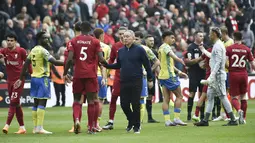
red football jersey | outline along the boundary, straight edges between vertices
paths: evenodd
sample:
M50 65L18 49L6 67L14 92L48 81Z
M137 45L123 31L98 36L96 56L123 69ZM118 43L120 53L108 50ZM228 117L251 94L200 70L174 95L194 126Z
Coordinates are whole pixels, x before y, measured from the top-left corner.
M3 55L6 67L7 75L8 73L7 80L8 82L12 82L18 80L20 76L21 70L22 72L23 63L25 62L27 55L25 48L17 47L13 50L11 50L7 48L1 48L0 50L0 54L2 54Z
M230 46L226 49L226 55L228 56L229 62L229 72L236 72L247 73L246 66L246 61L253 61L254 58L253 57L250 49L249 48L242 44L234 44Z
M210 58L208 57L204 54L202 55L202 59L206 60L205 61L205 63L206 75L210 75L210 69L211 71L209 64ZM206 50L211 53L212 49L213 48L209 48L209 49Z
M124 46L121 42L116 42L118 43L115 43L112 47L110 55L110 58L108 62L110 63L108 64L111 64L115 62L116 59L117 61L118 54L118 50ZM116 69L115 73L115 77L113 78L117 79L120 79L120 70L118 69Z
M101 49L99 40L98 40L93 37L89 35L79 35L71 40L71 44L69 46L69 50L74 52L74 64L75 62L74 71L74 78L95 78L97 77L98 59L98 53L102 51Z

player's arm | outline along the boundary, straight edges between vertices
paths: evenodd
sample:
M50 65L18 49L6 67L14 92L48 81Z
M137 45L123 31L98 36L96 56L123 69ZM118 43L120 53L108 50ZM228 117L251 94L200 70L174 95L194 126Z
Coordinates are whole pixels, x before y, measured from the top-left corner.
M253 70L255 70L255 60L249 62L251 65Z
M155 71L158 66L160 66L160 62L157 58L156 56L151 49L148 48L147 54L149 59L154 62L153 63L153 64L151 68L152 72L156 72Z
M29 65L31 65L31 63L30 54L25 61L24 66L23 64L22 70L20 76L20 80L23 80L26 73L28 69Z
M147 73L147 78L150 83L152 80L152 72L150 62L146 52L142 47L140 51L141 55L142 61L142 63Z
M1 80L4 76L4 73L2 72L0 72L0 78Z
M184 65L185 65L184 61L180 58L176 56L174 52L173 52L171 48L164 48L164 50L167 54L169 56L175 60L175 61L179 62Z
M221 56L224 56L220 53L222 53L222 49L216 45L214 48L215 48L215 54L216 58L214 59L216 59L214 64L214 68L212 70L211 68L211 73L209 78L211 79L212 77L214 79L216 74L220 68L220 65L222 61L223 57Z
M203 45L199 46L199 47L202 52L203 53L209 58L211 58L211 53L205 49Z
M117 54L116 46L113 46L110 52L110 56L108 61L110 65L111 64L114 63L114 62L116 58L116 52Z
M53 73L57 78L62 79L61 76L56 69L54 65L51 65L51 68Z
M74 54L72 50L69 50L68 53L68 55L65 66L64 67L64 75L63 73L64 76L68 74L67 73L73 62L73 58Z
M194 59L192 59L193 52L188 48L188 50L186 54L185 53L185 57L184 61L187 66L191 66L200 62L201 60L202 62L202 58L201 57Z
M174 71L180 76L185 78L186 80L188 77L188 75L180 70L178 68L174 67Z
M110 64L102 65L108 69L120 69L121 68L121 64L119 59L120 55L119 53L117 60L117 62L113 64Z

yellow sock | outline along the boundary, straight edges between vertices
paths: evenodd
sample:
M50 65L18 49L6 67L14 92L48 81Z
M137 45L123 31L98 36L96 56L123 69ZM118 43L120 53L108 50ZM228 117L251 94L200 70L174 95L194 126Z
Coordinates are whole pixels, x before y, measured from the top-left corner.
M141 104L140 107L140 121L143 122L145 111L145 104Z
M179 119L180 118L180 114L181 110L180 108L174 108L174 117L175 119Z
M37 126L41 126L42 128L44 120L45 110L43 109L38 108L37 111Z
M168 121L170 121L170 114L169 110L165 110L167 111L163 111L163 115L164 115L165 122Z
M174 103L170 98L170 106L174 107Z
M174 117L175 119L179 119L180 117L180 113L178 113L174 112Z
M98 125L101 119L101 117L98 117L97 121L98 123Z
M37 111L34 111L33 109L32 114L32 118L34 126L35 128L37 125Z

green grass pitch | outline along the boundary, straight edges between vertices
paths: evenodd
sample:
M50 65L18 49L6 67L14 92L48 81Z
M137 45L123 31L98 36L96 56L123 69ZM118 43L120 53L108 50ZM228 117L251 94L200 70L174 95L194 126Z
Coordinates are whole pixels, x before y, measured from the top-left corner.
M82 133L77 135L73 133L68 133L68 131L72 125L72 108L63 107L49 108L46 111L44 126L45 129L53 132L53 135L48 135L32 134L32 130L33 126L31 114L31 109L27 107L23 108L24 112L25 122L27 134L23 135L15 135L14 133L18 128L18 124L15 117L7 135L0 133L0 143L72 143L79 143L77 142L86 143L165 143L169 142L182 143L255 143L255 100L250 100L248 103L247 124L234 127L222 127L221 125L227 122L222 121L218 122L210 122L210 127L194 127L192 123L188 123L188 126L184 127L176 126L178 127L164 127L164 119L161 110L161 103L153 104L153 117L162 123L154 124L147 124L147 116L145 113L145 120L142 126L141 134L134 134L133 132L127 133L125 129L127 122L124 114L119 106L117 106L117 110L115 118L114 130L108 131L104 131L95 135L90 135L86 134L86 123L87 119L86 112L87 107L83 107L82 129ZM7 115L7 108L0 108L0 127L4 127ZM108 105L104 105L101 126L105 125L108 119ZM181 119L186 120L186 103L184 103L182 108ZM171 113L173 110L171 106Z

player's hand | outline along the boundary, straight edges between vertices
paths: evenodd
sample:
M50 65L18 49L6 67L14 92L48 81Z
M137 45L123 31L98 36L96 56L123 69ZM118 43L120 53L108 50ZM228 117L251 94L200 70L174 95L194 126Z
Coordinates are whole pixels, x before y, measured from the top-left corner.
M15 90L16 89L17 89L21 86L22 82L19 78L14 84L13 86Z
M179 76L185 78L183 79L188 79L188 75L187 74L183 72L179 72Z
M107 80L103 78L101 81L101 85L104 86L106 86L107 82Z
M207 80L201 80L200 83L204 85L208 85L209 83L209 81Z
M153 81L148 81L148 87L150 90L153 86Z
M184 63L183 59L180 59L179 61L181 64L185 66L185 61Z
M0 72L0 79L4 77L4 73Z
M73 82L72 81L72 79L70 75L68 74L66 75L63 76L63 77L66 84L69 83Z

